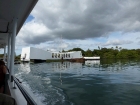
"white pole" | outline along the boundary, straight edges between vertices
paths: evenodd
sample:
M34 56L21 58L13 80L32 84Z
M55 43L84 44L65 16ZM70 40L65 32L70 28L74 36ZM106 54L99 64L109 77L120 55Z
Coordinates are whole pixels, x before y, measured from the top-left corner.
M9 70L10 67L10 51L11 53L10 49L11 45L10 47L11 41L11 34L9 34L8 39L8 48L7 46L8 50L7 48L8 53L7 62L7 66Z
M5 63L6 59L6 44L4 47L4 56L3 60Z
M10 78L12 74L14 77L14 67L15 53L15 41L17 28L17 19L14 19L13 32L12 31L11 42L11 57L10 62L11 60L10 65L10 72L11 70L10 74ZM12 78L11 77L11 82L13 82Z

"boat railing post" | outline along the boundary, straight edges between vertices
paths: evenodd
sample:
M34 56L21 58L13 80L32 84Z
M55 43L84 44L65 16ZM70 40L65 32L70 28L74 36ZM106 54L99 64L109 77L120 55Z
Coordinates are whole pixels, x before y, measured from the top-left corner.
M16 89L15 80L14 83L13 89Z
M10 67L10 49L11 37L11 32L8 36L8 42L7 53L8 51L7 60L7 66L9 70Z
M14 17L13 26L13 27L11 39L11 54L10 65L10 69L11 73L10 71L10 78L11 82L13 82L13 78L11 78L11 76L14 76L14 67L15 53L15 41L17 29L17 20L19 19L15 18Z

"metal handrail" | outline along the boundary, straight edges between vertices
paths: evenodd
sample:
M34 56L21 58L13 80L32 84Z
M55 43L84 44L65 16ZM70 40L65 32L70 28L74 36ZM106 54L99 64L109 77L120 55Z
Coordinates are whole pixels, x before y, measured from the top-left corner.
M13 76L12 76L14 80L14 81L23 95L27 102L27 105L37 105L35 101L33 99L23 87L19 82L17 78Z
M37 104L33 99L23 87L20 83L22 82L20 81L18 81L20 80L12 75L11 77L14 81L23 95L27 102L27 105L37 105ZM6 65L6 67L9 75L10 71ZM7 78L9 76L8 74ZM7 79L6 78L6 80L7 80Z

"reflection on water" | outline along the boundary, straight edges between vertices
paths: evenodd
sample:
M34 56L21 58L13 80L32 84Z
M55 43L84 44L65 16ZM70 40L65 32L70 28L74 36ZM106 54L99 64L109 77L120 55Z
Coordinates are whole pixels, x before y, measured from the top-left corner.
M85 65L94 66L98 65L99 67L100 63L100 60L87 60L86 62L85 60Z
M112 60L113 61L103 60L98 60L96 61L86 61L83 65L82 63L60 62L45 63L31 64L28 63L16 65L15 67L16 71L16 76L22 80L23 82L22 84L26 86L33 92L36 97L44 103L44 105L139 105L140 103L139 99L140 89L140 77L139 79L140 71L140 62L136 60L132 61Z

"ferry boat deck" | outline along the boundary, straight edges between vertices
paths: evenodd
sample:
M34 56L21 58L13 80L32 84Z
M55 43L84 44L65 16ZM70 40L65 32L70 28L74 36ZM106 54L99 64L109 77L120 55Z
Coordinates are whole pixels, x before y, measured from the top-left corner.
M17 105L37 105L37 104L34 100L23 87L22 85L14 75L14 70L15 44L16 37L30 13L38 1L39 0L0 0L0 48L3 49L4 49L4 56L3 60L8 63L6 63L7 69L8 72L7 72L5 81L4 92L3 94L0 94L2 96L9 96L16 101ZM2 102L2 100L0 100L0 105ZM6 53L7 55L7 60L6 57ZM11 105L13 105L12 103ZM7 95L4 95L5 94Z

